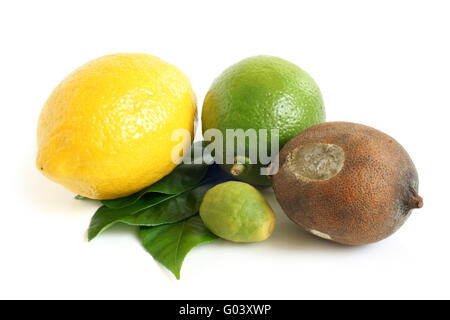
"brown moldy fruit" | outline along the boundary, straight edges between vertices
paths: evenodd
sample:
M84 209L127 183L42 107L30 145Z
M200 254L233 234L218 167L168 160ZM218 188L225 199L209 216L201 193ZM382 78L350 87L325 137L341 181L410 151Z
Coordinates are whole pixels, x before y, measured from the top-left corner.
M389 136L373 128L358 124L343 122L329 122L313 126L303 131L287 143L279 153L279 171L273 178L273 187L278 201L289 218L310 232L320 237L347 245L360 245L374 242L384 239L401 227L413 209L422 207L423 203L422 199L418 194L418 174L412 161L401 145Z

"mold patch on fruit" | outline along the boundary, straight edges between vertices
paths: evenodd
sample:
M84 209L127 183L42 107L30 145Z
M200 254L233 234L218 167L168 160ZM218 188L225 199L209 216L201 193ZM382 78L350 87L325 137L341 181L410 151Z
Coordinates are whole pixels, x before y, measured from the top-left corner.
M300 179L306 182L313 181L327 180L337 175L342 170L345 159L345 154L342 148L337 145L320 143L311 143L294 149L294 150L287 155L287 159L284 165L286 167L285 170L293 174L298 179Z

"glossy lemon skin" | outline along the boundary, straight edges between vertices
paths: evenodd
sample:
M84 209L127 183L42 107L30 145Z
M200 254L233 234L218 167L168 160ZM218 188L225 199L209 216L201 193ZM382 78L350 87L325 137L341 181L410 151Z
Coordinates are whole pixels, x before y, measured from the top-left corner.
M171 159L172 148L181 141L172 141L172 132L177 129L187 129L193 138L197 111L195 94L187 77L177 68L156 57L145 54L115 54L105 56L92 61L75 70L56 87L43 107L38 124L37 138L38 142L37 167L46 177L62 185L75 193L94 199L113 199L131 194L157 181L172 171L176 165ZM190 144L191 140L183 143Z

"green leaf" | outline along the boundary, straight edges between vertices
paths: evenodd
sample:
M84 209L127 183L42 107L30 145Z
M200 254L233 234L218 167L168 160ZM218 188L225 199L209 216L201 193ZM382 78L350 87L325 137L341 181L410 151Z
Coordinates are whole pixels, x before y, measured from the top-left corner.
M152 226L162 224L176 222L189 217L197 213L201 202L204 195L211 186L205 185L182 193L174 195L169 195L159 194L148 199L144 197L139 199L132 205L117 209L112 209L105 206L100 207L92 217L88 232L88 240L90 241L103 231L117 223L124 223L132 225Z
M132 225L147 226L154 226L158 225L178 222L194 215L199 211L200 205L205 194L210 189L211 185L204 185L187 192L182 193L175 197L161 203L157 205L141 211L134 215L128 216L120 220L120 222Z
M144 248L153 256L153 258L162 264L174 274L177 279L180 279L180 270L185 257L192 248L202 243L206 243L218 238L207 229L198 215L177 223L163 225L152 227L141 227L141 237Z
M117 209L132 205L146 194L151 193L161 193L171 195L181 193L193 188L193 187L197 186L204 177L209 166L205 164L198 165L194 164L181 164L174 169L170 174L154 184L144 189L139 192L126 197L110 200L102 200L102 204L110 208Z

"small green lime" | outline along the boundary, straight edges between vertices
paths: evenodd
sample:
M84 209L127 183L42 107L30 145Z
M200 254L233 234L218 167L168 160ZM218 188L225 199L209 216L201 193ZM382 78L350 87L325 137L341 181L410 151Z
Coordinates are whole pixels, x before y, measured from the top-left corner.
M230 181L218 185L210 189L205 195L200 207L200 215L203 221L209 230L216 235L224 239L236 242L253 242L262 241L268 238L273 231L276 223L275 216L271 208L259 191L252 186L242 182L234 181Z
M224 137L224 147L226 142L226 129L268 129L268 147L266 151L270 152L270 129L279 129L279 148L301 131L311 126L325 121L325 112L321 92L312 78L304 71L294 64L280 58L269 56L255 56L243 60L225 70L212 84L205 98L202 113L202 132L212 128L219 129ZM266 176L260 175L260 162L258 157L258 161L241 172L237 172L237 179L256 185L271 185L271 180ZM228 172L232 172L233 164L226 164L221 166ZM247 155L237 154L237 148L235 152L237 157L248 155L249 147L247 142L245 151Z

